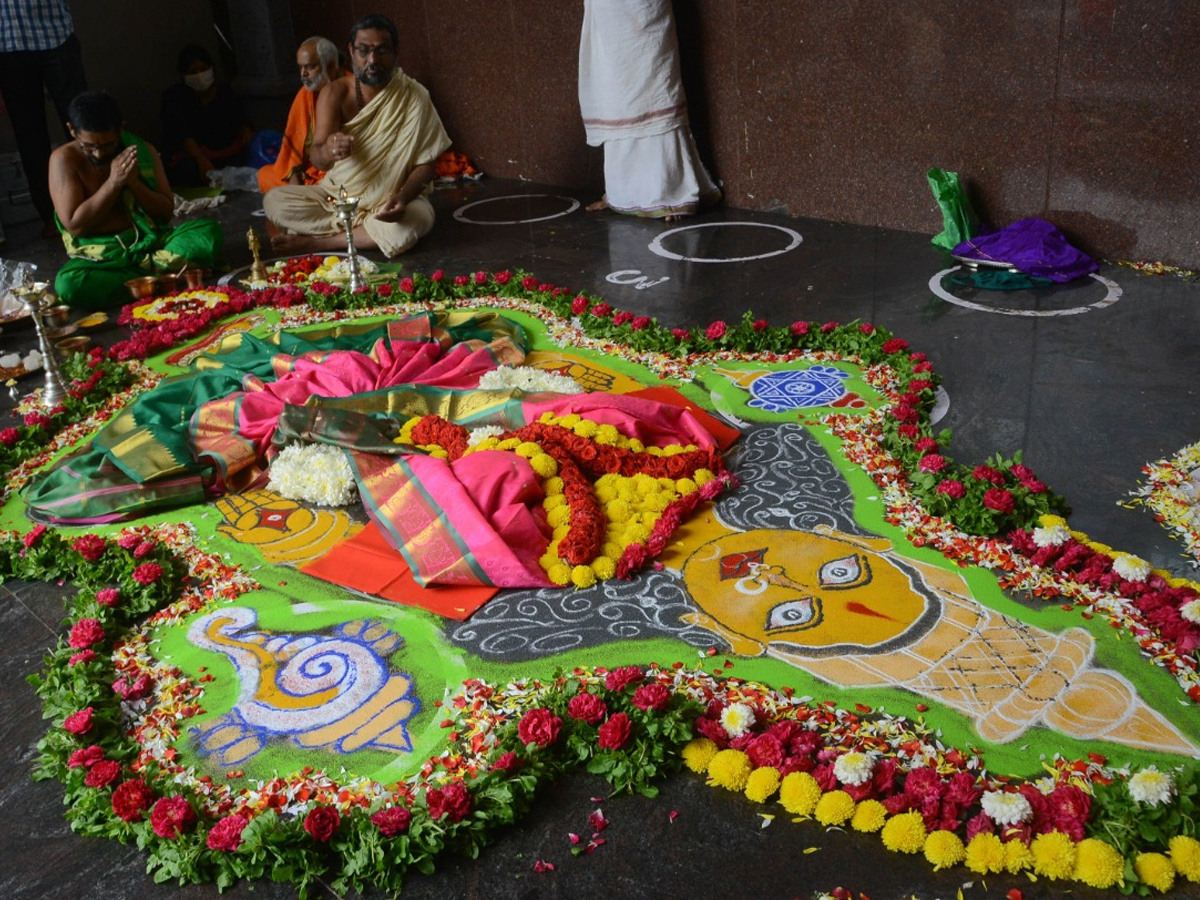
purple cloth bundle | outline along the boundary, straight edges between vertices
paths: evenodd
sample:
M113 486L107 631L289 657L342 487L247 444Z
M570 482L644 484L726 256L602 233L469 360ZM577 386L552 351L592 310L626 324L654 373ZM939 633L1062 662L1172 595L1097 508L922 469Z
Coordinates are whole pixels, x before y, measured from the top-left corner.
M969 239L956 246L952 252L954 256L996 263L1005 263L1028 275L1046 278L1059 283L1064 283L1095 272L1100 267L1094 259L1070 245L1060 231L1052 223L1036 218L1026 218L1013 223L1003 229Z

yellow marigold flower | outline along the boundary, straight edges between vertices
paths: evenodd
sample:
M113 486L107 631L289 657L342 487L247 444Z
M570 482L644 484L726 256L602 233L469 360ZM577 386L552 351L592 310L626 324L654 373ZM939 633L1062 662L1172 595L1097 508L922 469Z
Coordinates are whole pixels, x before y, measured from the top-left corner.
M753 770L748 778L744 793L751 800L758 803L763 803L776 793L780 784L780 774L776 768L768 766L763 766Z
M555 476L544 480L542 484L542 488L545 494L550 495L555 495L562 494L564 490L564 485L561 477Z
M676 480L675 486L677 491L681 496L685 496L697 490L698 486L695 481L689 478Z
M705 774L712 760L718 751L717 744L708 738L700 737L691 740L683 747L682 756L684 763L690 770L699 774Z
M575 565L571 572L571 582L578 588L586 588L595 584L597 579L591 565Z
M543 508L548 511L560 507L568 505L565 496L561 494L547 496L543 499L542 504Z
M653 445L644 448L644 452L653 456L661 456L665 455L663 449Z
M820 823L827 826L842 825L853 817L855 806L854 800L844 790L835 790L823 794L818 801L814 810L814 816Z
M585 438L590 438L596 435L599 427L596 422L588 419L580 419L573 427L574 433Z
M1169 840L1169 856L1178 873L1191 882L1200 882L1200 841L1188 836L1178 835Z
M1076 845L1076 858L1073 876L1075 880L1096 888L1106 889L1123 882L1124 860L1118 850L1108 843L1095 838L1087 838Z
M616 561L620 559L623 553L623 549L621 545L615 541L609 540L604 543L602 549L602 555L606 558Z
M675 498L674 492L670 493L660 490L646 496L643 501L643 507L657 517Z
M514 437L515 438L508 438L497 442L497 450L509 451L514 450L522 443L519 439Z
M527 459L531 459L535 456L543 452L541 447L537 443L529 441L521 441L516 447L514 453Z
M628 440L628 449L634 452L639 453L643 452L647 449L641 440L633 438Z
M547 411L547 412L542 413L537 421L543 424L556 424L556 416L551 412Z
M726 749L717 753L710 762L708 769L708 783L734 791L743 791L753 768L748 757L744 752L733 749Z
M448 455L447 451L439 445L421 445L420 449L425 450L431 457L441 459L447 459Z
M938 829L929 834L925 841L923 849L925 858L934 866L934 870L938 871L957 865L965 858L965 847L958 835L951 831Z
M979 874L995 874L1005 871L1006 865L1006 854L1004 845L996 834L981 832L973 837L967 845L964 862L968 869Z
M595 485L595 494L598 500L601 504L605 504L617 498L618 494L616 486L611 482L606 483L602 481L597 481Z
M547 570L547 576L552 583L559 586L565 586L571 583L572 568L565 563L560 561Z
M1030 848L1033 858L1033 867L1036 874L1053 880L1070 878L1074 871L1076 851L1074 841L1065 833L1055 831L1036 835L1030 843Z
M885 847L892 852L900 852L913 854L921 852L924 846L927 834L924 822L919 812L909 811L891 817L885 824L881 832L881 837Z
M626 522L631 518L632 512L627 502L622 499L618 498L612 500L605 504L604 511L608 519L614 523L622 523Z
M568 526L570 519L570 508L568 504L564 504L547 510L547 520L551 527L555 529L562 526Z
M627 545L634 543L643 543L650 537L650 529L645 525L639 522L630 522L624 530L622 536L623 543Z
M594 440L598 443L603 444L616 444L621 437L619 432L616 427L610 424L603 424L598 427L596 433Z
M616 561L606 556L598 556L591 564L591 568L594 573L596 580L601 581L608 580L616 576Z
M1024 841L1014 839L1003 844L1004 852L1004 869L1012 875L1033 867L1033 858L1028 846Z
M780 789L780 803L786 811L794 815L803 816L811 816L822 794L822 790L816 779L808 772L792 772L784 777Z
M874 799L867 799L858 803L850 823L851 827L858 832L867 833L873 833L879 831L885 824L887 817L887 812L882 803Z
M632 478L635 489L640 496L644 496L657 490L658 486L657 479L653 478L645 473L636 473Z
M1169 891L1173 886L1175 878L1175 869L1170 860L1165 854L1151 852L1138 854L1134 861L1134 869L1140 881L1161 892Z
M552 542L549 546L546 551L539 559L539 563L544 570L549 571L551 567L560 563L561 559L558 552L558 542Z
M1049 528L1058 526L1067 527L1067 519L1056 515L1044 514L1039 517L1039 521L1042 527Z
M543 479L552 477L557 475L558 471L558 465L555 459L546 453L539 453L530 459L530 464L536 474Z
M716 476L708 469L701 468L696 470L693 476L693 480L697 485L701 486L711 480Z
M574 429L575 427L581 420L579 415L573 413L569 413L559 419L554 423L568 429Z

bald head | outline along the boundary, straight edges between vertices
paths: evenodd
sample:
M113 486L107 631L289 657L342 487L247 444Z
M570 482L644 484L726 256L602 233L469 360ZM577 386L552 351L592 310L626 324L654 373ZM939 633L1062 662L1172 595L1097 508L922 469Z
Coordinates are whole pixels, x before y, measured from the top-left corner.
M302 83L305 88L315 93L330 81L336 78L339 70L337 48L333 42L323 37L315 36L304 41L297 50L297 63Z

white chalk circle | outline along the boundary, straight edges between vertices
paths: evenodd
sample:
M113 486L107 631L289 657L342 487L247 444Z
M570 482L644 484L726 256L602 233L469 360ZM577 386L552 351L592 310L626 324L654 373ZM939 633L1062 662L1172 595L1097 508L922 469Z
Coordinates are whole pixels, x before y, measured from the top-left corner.
M1122 289L1116 282L1094 273L1088 276L1106 287L1107 291L1104 297L1098 301L1088 305L1055 310L1032 310L990 306L956 297L942 287L942 281L948 275L961 269L963 266L955 266L939 272L932 277L929 283L930 291L943 300L959 306L983 312L1007 315L1031 317L1057 317L1080 314L1107 307L1115 303L1122 295Z
M464 223L484 225L508 225L532 223L551 219L567 215L578 209L580 205L579 201L569 197L547 194L527 194L523 195L508 195L480 200L469 203L455 210L452 218ZM508 200L543 198L547 197L564 201L570 205L564 210L548 215L524 219L510 220L486 220L472 219L465 215L466 211L485 204Z
M935 391L934 405L931 410L929 417L930 425L934 425L941 421L949 411L950 403L950 399L948 394L941 385Z
M683 226L667 230L658 235L649 245L649 249L657 255L668 259L700 263L735 263L767 258L789 252L799 245L804 240L798 232L780 225L750 222L711 222ZM662 245L665 238L684 232L704 228L720 228L722 227L746 227L765 228L781 231L790 237L790 243L784 248L752 256L729 258L688 257L668 250Z

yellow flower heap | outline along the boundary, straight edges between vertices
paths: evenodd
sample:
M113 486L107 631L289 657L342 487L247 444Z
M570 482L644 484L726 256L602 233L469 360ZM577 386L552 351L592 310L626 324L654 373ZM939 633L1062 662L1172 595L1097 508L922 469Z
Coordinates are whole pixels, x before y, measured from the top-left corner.
M467 454L487 450L510 451L526 459L540 480L544 495L543 508L552 533L551 541L538 562L555 585L583 588L639 568L640 562L661 552L667 537L700 499L711 499L731 480L712 471L721 465L720 456L692 445L646 446L640 439L627 437L616 428L573 413L561 416L546 412L531 426L485 438L473 445L465 444L465 430L430 415L407 420L395 442L410 445L435 457L452 460ZM584 469L596 475L594 482L585 487Z

